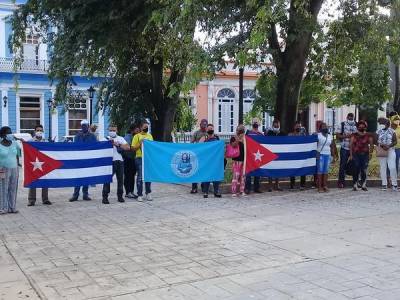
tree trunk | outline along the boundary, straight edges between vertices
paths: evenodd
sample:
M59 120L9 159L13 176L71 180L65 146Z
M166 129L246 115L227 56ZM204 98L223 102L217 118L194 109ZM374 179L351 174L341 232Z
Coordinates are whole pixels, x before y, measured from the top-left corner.
M399 64L397 63L395 64L394 65L395 70L394 75L394 98L393 96L394 110L399 113L400 113L400 72L399 68L400 68Z
M281 130L287 133L292 131L297 117L299 99L301 86L304 76L306 64L310 49L312 38L313 29L316 24L318 15L321 7L324 0L309 0L299 7L297 0L291 0L289 12L289 23L286 41L286 49L282 53L275 24L271 23L271 33L269 37L269 42L272 49L272 53L277 71L278 82L277 85L277 94L275 110L276 118L281 121ZM310 15L304 14L305 9Z

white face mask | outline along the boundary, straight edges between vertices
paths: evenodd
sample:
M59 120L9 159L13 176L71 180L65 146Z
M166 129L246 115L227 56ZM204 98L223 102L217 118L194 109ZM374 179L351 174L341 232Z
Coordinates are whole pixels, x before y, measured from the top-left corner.
M384 128L387 127L383 124L379 124L378 126L378 130L386 129Z
M35 132L35 137L39 138L40 140L43 136L43 132L39 131L37 132Z
M279 132L280 131L280 127L275 128L277 127L273 127L273 131L275 132Z
M118 134L114 131L110 131L109 134L109 135L111 138L115 138L117 135Z

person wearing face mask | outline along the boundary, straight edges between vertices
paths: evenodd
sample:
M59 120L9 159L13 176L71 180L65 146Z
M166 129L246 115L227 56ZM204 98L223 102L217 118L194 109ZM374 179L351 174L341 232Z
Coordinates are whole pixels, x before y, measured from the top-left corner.
M390 127L390 120L385 118L378 119L377 144L377 155L380 165L380 174L382 182L382 190L386 191L388 182L387 177L387 168L389 168L390 177L393 191L398 191L397 179L396 164L396 156L394 147L397 143L397 139L395 130Z
M289 133L288 136L305 136L307 135L304 127L302 127L301 122L297 121L296 120L294 127L293 132ZM300 189L301 191L305 189L306 180L306 176L301 176L300 179ZM295 177L290 177L290 189L293 190L295 186Z
M346 121L340 123L340 128L336 131L336 135L338 139L341 143L340 154L340 163L339 167L338 186L340 188L344 188L345 184L345 171L346 165L350 155L350 139L353 134L357 132L357 128L353 113L348 113Z
M392 128L393 129L395 130L397 140L399 141L400 139L400 117L396 112L396 115L392 116L391 120ZM399 170L400 154L400 144L399 142L395 145L396 163L396 170L397 174L399 174Z
M280 130L280 122L278 119L274 119L272 125L272 127L268 130L265 133L266 136L272 136L270 137L277 136L286 136L286 134ZM275 182L273 186L273 178L269 177L268 179L269 183L269 187L268 192L272 192L273 190L278 191L283 191L283 190L279 185L279 178L275 178Z
M35 128L34 134L32 140L34 142L45 142L44 136L43 135L44 131L42 125L37 125ZM29 188L28 197L28 206L34 206L36 202L36 188ZM53 204L49 201L48 196L48 188L42 188L42 203L45 205L50 205Z
M238 147L240 152L239 151L239 156L232 158L232 181L231 185L232 197L236 197L240 195L244 196L245 183L243 171L244 163L244 157L245 153L244 140L245 128L243 125L239 125L236 130L236 135L231 138L230 143L232 147Z
M259 131L259 126L260 122L258 118L254 118L252 121L252 129L247 131L246 135L250 137L253 136L262 135L263 133ZM250 194L251 190L252 182L252 176L245 176L245 194ZM254 182L253 189L254 193L261 193L260 186L260 176L253 176L254 178Z
M141 202L145 200L152 201L151 192L151 182L145 182L145 197L143 197L143 186L142 169L143 165L142 160L142 146L143 140L153 140L152 134L148 133L149 125L146 121L141 124L141 131L134 136L132 140L131 148L135 153L135 163L137 174L137 190L138 196L137 201Z
M366 181L367 177L367 171L370 158L371 159L374 147L373 143L373 139L367 132L367 123L364 121L359 121L357 125L358 132L354 134L351 138L350 147L350 155L349 160L353 160L354 164L353 183L353 190L357 191L360 183L362 191L367 191Z
M122 156L124 160L124 177L125 197L132 199L137 199L138 197L134 193L136 171L135 160L135 152L130 150L128 151L124 151ZM128 133L124 137L125 141L130 145L132 144L133 137L140 132L140 127L136 124L132 124L129 129Z
M194 132L193 137L191 141L191 143L198 143L200 140L201 139L207 136L207 128L208 122L206 119L202 119L200 123L200 129ZM198 183L192 183L192 187L190 193L192 194L196 194L198 191Z
M97 138L96 137L89 129L89 122L86 120L82 120L81 123L81 131L76 134L74 138L74 142L87 143L92 143L97 142ZM78 200L79 195L81 187L80 186L74 188L74 192L72 196L69 200L70 202L74 202ZM83 200L88 201L92 200L89 196L88 192L89 188L88 186L83 186L82 188L83 196Z
M123 195L123 187L124 165L123 158L121 154L125 150L130 150L130 147L123 137L119 136L117 133L118 130L116 125L109 125L109 135L107 138L107 140L111 141L113 145L113 159L112 172L113 176L116 175L117 181L117 194L118 202L125 202ZM102 196L102 204L109 204L108 198L110 191L110 183L106 183L103 185Z
M18 184L18 159L21 155L21 150L15 139L13 135L10 127L5 126L0 129L0 200L0 214L13 213L17 213L16 207L16 203Z
M214 134L214 128L213 124L208 124L207 127L207 135L206 137L202 137L199 142L211 142L218 141L219 137L218 136ZM221 198L222 196L219 191L220 182L219 181L215 181L214 183L213 181L214 196L217 198ZM208 199L208 195L210 186L210 182L203 182L203 197Z
M318 180L317 178L318 184L318 192L328 192L328 178L329 168L332 160L334 162L337 157L336 145L332 135L330 134L326 123L321 123L319 132L317 136L318 138L317 147L318 157L317 162Z

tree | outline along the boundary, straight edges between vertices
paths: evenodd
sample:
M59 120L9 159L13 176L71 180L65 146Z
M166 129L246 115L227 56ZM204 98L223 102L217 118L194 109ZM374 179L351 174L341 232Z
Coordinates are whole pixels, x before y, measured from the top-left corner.
M135 114L151 118L153 133L156 139L167 141L171 140L171 133L176 110L178 106L181 93L190 89L202 73L201 69L207 61L201 48L194 40L197 13L200 8L195 2L186 0L148 1L129 0L113 1L91 0L51 1L29 0L15 12L12 19L14 31L12 43L16 49L21 48L26 29L33 23L41 27L43 32L52 31L45 38L51 50L50 78L57 83L56 98L60 102L65 101L69 87L74 84L72 75L78 72L90 76L103 76L104 80L99 89L99 95L106 108L110 110L113 121L120 123Z

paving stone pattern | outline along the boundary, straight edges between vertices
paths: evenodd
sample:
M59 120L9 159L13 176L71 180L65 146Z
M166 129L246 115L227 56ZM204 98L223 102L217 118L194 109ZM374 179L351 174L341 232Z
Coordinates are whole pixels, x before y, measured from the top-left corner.
M101 187L91 188L92 201L67 202L72 189L50 190L53 206L43 206L40 202L34 207L27 207L27 190L20 189L17 206L20 214L0 216L0 299L97 299L101 300L154 299L255 299L357 299L362 300L385 299L400 299L400 193L372 189L368 192L352 192L348 190L333 190L329 193L319 194L314 191L266 193L245 198L232 198L227 195L220 199L204 199L199 195L190 195L187 187L176 185L154 185L154 202L141 203L129 200L125 203L118 203L115 196L110 198L112 204L107 206L100 203Z

